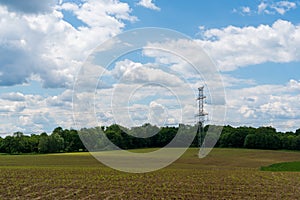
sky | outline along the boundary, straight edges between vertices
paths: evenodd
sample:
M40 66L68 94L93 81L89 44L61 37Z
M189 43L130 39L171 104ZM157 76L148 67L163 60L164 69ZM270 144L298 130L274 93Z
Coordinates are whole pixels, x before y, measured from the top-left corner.
M115 123L130 127L149 122L160 126L195 122L197 88L201 85L205 85L206 103L205 108L208 113L206 124L241 126L272 126L281 131L294 131L300 127L300 1L245 0L230 1L202 0L175 0L171 1L151 0L0 0L0 137L18 131L28 134L34 133L51 132L57 125L66 128L77 128L76 119L80 121L80 126L108 125ZM144 27L154 27L173 30L189 39L183 40L146 43L144 47L115 59L107 68L101 65L100 59L104 54L100 47L114 41L118 36ZM158 51L159 48L171 49L199 61L199 55L212 59L210 65L220 77L220 81L207 76L206 72L196 73L187 61L167 52ZM84 86L91 84L85 91L78 87L82 69L90 70L95 79L84 80ZM220 91L224 91L224 102L212 98ZM84 107L91 102L95 117L85 113L92 109ZM226 108L226 116L218 111L219 106ZM92 71L100 67L101 71ZM217 84L217 90L211 89ZM155 49L147 49L147 45Z

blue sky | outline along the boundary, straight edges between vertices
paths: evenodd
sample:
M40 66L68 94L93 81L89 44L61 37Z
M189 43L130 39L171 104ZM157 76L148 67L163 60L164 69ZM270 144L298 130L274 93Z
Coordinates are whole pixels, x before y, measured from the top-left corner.
M58 125L67 128L75 127L73 119L72 103L73 85L79 70L86 62L90 54L102 43L117 35L136 28L157 27L175 30L187 36L204 50L215 64L222 78L226 95L227 116L222 123L208 117L208 123L221 123L236 126L272 126L282 131L294 131L300 127L300 1L247 0L241 1L206 1L193 0L187 1L177 0L173 1L151 0L43 0L27 0L25 5L17 0L0 0L0 26L4 27L0 31L0 134L5 135L17 131L32 133L49 132ZM151 72L147 80L158 81L166 77L164 67L180 69L183 75L187 75L184 68L185 64L177 60L171 63L160 62L164 59L175 59L170 56L144 50L123 56L112 63L112 69L107 72L106 83L110 87L98 92L100 110L98 122L105 125L116 122L113 112L106 108L111 102L111 91L117 90L116 86L126 87L117 81L130 79L132 85L142 81L140 77L135 80L139 73ZM170 110L169 106L178 107L174 98L163 96L166 91L160 87L146 88L153 96L134 92L130 104L130 118L136 125L148 121L162 125L166 122L179 123L183 113L192 116L195 108L181 101L181 111ZM189 77L193 86L202 83L195 77ZM86 94L86 98L93 98L94 94ZM180 68L174 64L183 64ZM197 49L193 52L197 57ZM172 82L179 77L173 77ZM207 110L211 111L208 104Z

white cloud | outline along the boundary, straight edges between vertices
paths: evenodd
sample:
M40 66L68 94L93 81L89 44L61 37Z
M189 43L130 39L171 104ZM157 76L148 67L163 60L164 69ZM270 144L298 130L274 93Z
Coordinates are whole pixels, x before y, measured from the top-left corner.
M235 13L238 13L242 15L247 14L252 14L250 15L258 14L258 15L262 14L273 15L278 14L283 15L287 13L289 11L297 8L297 3L290 1L276 1L278 2L270 1L261 1L259 5L256 7L251 8L248 6L244 6L237 9L233 9L234 14Z
M152 2L154 0L140 0L137 5L144 6L142 7L148 8L154 10L160 11L160 8L158 7Z
M290 90L294 91L292 90L296 91L300 91L300 81L297 81L292 79L292 80L289 81L288 86L290 89Z
M57 96L50 96L45 99L47 108L48 107L60 107L65 109L69 109L70 110L72 106L72 90L65 90L63 93Z
M288 11L292 9L295 9L297 6L295 2L285 1L281 1L277 2L271 5L270 7L276 11L278 13L282 15L283 15Z
M167 70L159 67L157 62L145 64L126 59L113 63L112 69L106 69L103 80L112 86L105 88L98 88L94 96L95 86L89 85L93 90L88 90L91 94L76 92L75 110L79 112L88 113L84 119L79 118L79 124L83 124L87 126L87 124L95 125L93 117L95 115L94 110L96 111L97 118L100 124L110 125L112 123L116 123L124 126L131 127L143 124L149 122L158 125L168 124L177 122L183 117L185 122L191 123L190 118L193 118L195 112L186 112L184 118L181 114L181 107L177 101L184 106L196 103L193 89L179 76ZM150 55L155 56L152 50ZM93 60L89 61L93 64ZM164 112L156 112L164 110ZM91 59L98 59L96 57Z
M127 59L123 60L125 61L121 61L117 62L115 67L113 71L112 72L119 83L135 84L138 83L142 84L143 83L156 83L161 84L167 87L178 87L183 84L182 80L176 76L172 74L167 73L160 69L151 67L151 64L148 64L144 65L140 63L136 63Z
M242 12L248 14L252 11L251 10L250 7L242 7Z
M43 83L45 87L71 87L77 71L79 67L90 52L94 48L101 42L121 32L125 25L124 20L131 21L135 21L136 17L130 15L131 10L128 4L117 1L111 0L104 1L88 0L79 5L67 3L53 7L51 6L47 12L38 12L33 15L26 12L22 12L17 9L8 9L8 3L0 5L0 26L6 28L0 30L0 85L14 85L28 82L33 77L38 77ZM77 19L81 20L88 26L84 26L76 28L64 20L62 12L65 9L69 9Z
M130 14L131 10L128 4L113 0L100 1L94 0L88 0L78 4L62 3L48 5L49 1L38 2L36 5L31 5L34 1L13 5L14 1L6 2L5 4L0 1L0 26L6 28L0 30L0 87L7 86L13 86L18 84L31 83L31 80L35 80L43 84L44 88L54 88L65 87L65 91L58 95L40 95L24 94L20 92L6 93L0 95L0 118L2 125L0 129L0 133L11 133L15 131L23 131L26 133L39 133L44 130L49 132L56 126L61 126L67 128L74 126L72 114L72 87L77 71L91 51L100 43L121 32L125 25L125 21L133 22L138 19ZM74 27L64 19L63 10L67 10L73 13L75 18L82 21L83 25L79 27ZM34 10L27 10L30 6ZM93 95L86 97L93 98Z
M204 51L202 47L200 41L194 40L178 39L180 40L168 40L165 42L148 44L144 49L144 55L154 58L159 65L158 66L164 65L168 65L170 72L183 79L186 85L186 89L178 88L184 91L193 91L196 95L198 86L204 85L210 89L210 103L214 105L224 105L224 86L218 69L207 54ZM178 90L174 90L179 94L185 96Z
M164 69L160 66L168 66L173 70L181 73L189 78L198 78L190 87L174 89L176 95L185 96L183 92L187 92L192 88L196 88L203 83L198 72L193 71L182 59L186 55L190 55L191 60L196 62L203 61L199 55L202 50L201 45L209 52L209 55L215 59L223 71L234 70L240 67L267 62L283 62L298 61L299 57L299 26L283 20L278 20L272 25L261 25L257 27L236 27L230 26L223 29L212 29L205 32L206 38L192 42L187 40L170 41L159 43L152 43L147 45L143 50L143 56L147 56L155 59L155 63L146 64L125 60L118 63L113 71L114 77L121 80L123 79L138 85L129 86L128 82L123 82L123 85L114 85L114 92L118 94L112 98L121 101L113 102L113 106L126 108L128 105L128 99L134 89L146 81L155 80L150 77L156 77L154 69ZM285 85L270 85L252 86L257 84L252 80L242 80L230 77L225 77L225 85L230 86L234 85L247 84L249 88L237 89L227 89L227 95L228 115L227 119L229 124L236 125L249 125L253 126L272 125L281 130L292 130L296 128L296 123L289 123L297 118L300 108L293 109L292 105L297 104L295 99L300 98L296 93L299 89L299 81L293 79ZM184 118L183 122L192 121L195 107L194 93L187 98L181 100L182 105L184 112L180 115ZM218 109L211 109L223 103L210 102L208 97L207 110L210 118L216 124L221 121L223 116L218 116ZM129 113L126 111L119 110L109 116L113 118L115 114L122 116L120 120L116 120L125 126L132 119L122 117ZM179 109L173 109L168 119L168 123L180 118ZM133 117L135 123L140 122L144 122L145 116L136 113ZM154 101L163 106L163 98L159 98ZM211 93L215 95L220 91L215 90L213 91L207 91L209 97ZM216 79L205 78L215 84ZM163 49L172 49L173 52L164 52ZM179 74L170 73L180 78ZM137 103L132 109L139 106ZM152 75L149 77L147 71ZM154 79L157 81L161 79Z
M285 15L284 14L292 9L296 9L297 8L297 4L295 2L287 1L279 1L277 2L262 2L258 5L257 9L257 13L260 14L275 14L277 13L281 15Z
M15 93L5 93L0 95L0 99L4 100L15 101L25 101L25 98L23 94L19 92Z
M157 103L156 101L152 101L149 106L149 122L152 124L160 126L164 126L168 120L168 114L165 107L161 104Z
M227 89L227 120L228 124L241 126L239 125L256 126L265 126L270 125L275 127L282 131L289 131L299 129L299 124L295 123L300 117L300 106L298 102L300 98L299 92L300 90L300 81L291 80L284 85L261 85L240 89Z
M124 27L124 25L120 20L136 21L138 19L135 17L130 15L131 10L128 4L110 0L108 1L104 1L90 0L79 6L74 3L65 3L61 5L61 9L72 11L76 16L80 20L92 27L97 27L110 28L114 27L118 28L120 27Z
M257 27L251 26L239 28L241 27L229 26L222 29L213 29L207 30L204 34L204 40L198 40L198 41L208 53L217 63L219 67L222 71L229 71L237 69L237 68L267 62L273 62L280 63L285 62L300 61L300 25L295 25L290 22L282 20L278 20L271 25L261 25Z
M156 68L152 68L147 64L136 63L132 61L127 60L117 63L116 70L113 70L114 74L121 74L118 76L119 80L115 83L110 95L102 95L100 89L99 98L99 104L97 100L96 106L100 106L111 100L110 106L111 104L113 112L112 116L116 121L116 123L129 127L140 125L149 122L160 126L173 120L182 117L178 112L180 109L180 104L187 105L194 102L194 94L192 89L178 77L173 74L168 73ZM188 113L192 116L193 116L193 113Z
M254 110L251 110L248 106L242 105L240 109L239 108L239 112L243 115L244 118L248 118L252 116L252 117L256 118L257 116L255 114Z
M266 9L268 5L266 3L262 2L258 5L258 14L259 14L263 13Z
M0 99L0 104L5 106L0 107L0 120L2 123L0 130L0 134L3 133L10 134L16 131L23 131L28 134L31 133L40 133L44 131L51 132L55 126L61 126L67 128L74 127L74 124L72 114L72 90L66 90L60 94L55 96L43 97L39 95L26 94L26 95L20 92L14 93L7 93L1 94Z
M204 52L203 48L199 42L195 40L180 39L178 40L171 40L164 42L150 43L144 48L143 52L147 57L155 58L155 62L159 64L156 66L170 65L170 72L174 73L178 76L180 76L186 79L191 78L208 79L215 75L214 72L218 72L208 55Z

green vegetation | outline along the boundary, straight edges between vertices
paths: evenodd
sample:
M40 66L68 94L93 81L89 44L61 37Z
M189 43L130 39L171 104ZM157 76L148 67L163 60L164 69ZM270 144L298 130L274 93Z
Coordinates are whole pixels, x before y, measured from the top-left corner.
M3 139L0 139L0 152L3 153L15 154L26 153L44 153L67 152L73 152L85 149L85 148L81 141L77 131L75 130L70 130L66 129L64 130L60 127L53 129L52 134L48 136L46 133L42 133L39 135L34 134L30 136L25 135L21 132L15 132L12 136L8 136Z
M261 170L264 171L291 171L300 172L300 161L296 161L298 162L290 162L278 163L270 165L265 167L261 167Z
M260 171L259 167L274 163L295 161L299 160L300 152L244 149L215 148L208 156L203 159L197 158L198 148L188 150L182 157L168 167L161 170L145 174L132 174L115 171L103 165L96 160L88 152L78 153L71 153L24 155L0 155L0 199L198 199L296 199L300 197L300 172L276 172ZM134 152L144 152L150 149L141 149Z
M275 128L269 127L261 127L257 128L249 127L242 127L234 128L230 126L225 126L218 142L218 146L223 147L247 148L254 149L268 149L275 150L279 149L294 150L300 150L300 129L296 130L296 132L288 132L284 133L280 132L277 132Z
M106 144L103 138L105 136L116 145L123 149L156 148L162 147L166 145L180 132L181 134L174 147L179 147L186 146L185 142L189 140L197 130L197 126L180 125L182 131L177 127L165 127L159 128L150 124L145 124L139 127L129 129L115 124L107 127L84 128L80 130L64 130L60 127L54 129L50 135L43 133L39 135L35 135L27 136L20 132L16 132L12 136L8 136L3 139L0 136L0 153L18 154L25 153L49 153L86 151L86 147L83 145L82 140L88 145L87 147L90 151L111 150L109 144ZM262 127L258 128L248 127L240 127L236 128L229 126L225 126L215 147L239 148L279 150L277 149L294 150L300 150L300 128L294 132L282 133L271 127ZM209 127L213 129L218 129L218 126L205 126L202 138L204 138ZM193 139L191 147L198 147L198 136ZM150 137L146 137L150 133L158 133Z

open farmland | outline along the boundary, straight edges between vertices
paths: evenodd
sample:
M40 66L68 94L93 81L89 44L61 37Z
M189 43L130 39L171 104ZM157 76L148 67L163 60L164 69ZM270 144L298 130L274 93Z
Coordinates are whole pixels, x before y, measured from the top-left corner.
M300 152L235 149L224 149L216 148L205 159L197 159L198 149L190 149L178 160L167 168L154 172L143 174L132 174L116 171L104 166L87 153L36 155L0 155L0 199L300 199L300 172L279 172L259 171L260 167L281 162L300 161Z

